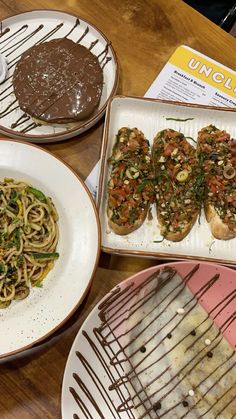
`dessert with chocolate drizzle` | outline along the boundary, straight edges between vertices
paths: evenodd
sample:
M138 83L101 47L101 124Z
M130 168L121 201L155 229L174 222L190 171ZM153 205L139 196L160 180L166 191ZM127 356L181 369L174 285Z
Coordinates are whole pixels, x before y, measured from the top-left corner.
M60 38L35 45L24 52L16 66L13 77L13 86L15 95L19 103L20 108L34 118L49 123L70 123L84 120L90 116L97 108L101 98L103 83L103 72L98 59L89 49L66 38Z

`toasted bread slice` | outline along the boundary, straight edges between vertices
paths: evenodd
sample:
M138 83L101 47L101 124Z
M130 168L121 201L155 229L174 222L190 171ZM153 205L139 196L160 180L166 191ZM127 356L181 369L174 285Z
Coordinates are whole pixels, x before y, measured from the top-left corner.
M161 217L160 212L159 210L157 213L158 220L160 225L160 233L165 239L170 241L177 242L182 241L190 232L192 228L196 221L199 214L199 211L195 211L190 221L184 224L180 231L174 231L172 232L167 230L165 224L165 220Z
M111 171L107 189L108 195L107 214L109 226L114 233L121 235L125 235L129 234L140 227L145 220L150 204L154 199L153 172L149 144L141 131L135 129L121 128L116 137L116 142L113 148L112 156L109 160L111 164Z
M212 234L215 238L222 240L228 240L236 237L236 231L230 230L230 229L227 224L223 222L219 215L217 213L214 207L210 204L205 204L204 206L206 218L210 226Z
M222 131L211 125L202 129L199 133L197 147L199 160L201 160L203 169L205 174L205 199L204 206L206 218L209 224L213 236L220 240L228 240L236 237L236 152L236 141L230 138L230 134L225 131Z
M157 134L153 141L152 157L155 169L155 173L157 181L156 189L157 207L157 216L161 233L165 239L172 241L181 241L188 235L196 221L200 211L202 187L201 178L201 171L197 160L195 148L191 146L183 134L170 129L165 129Z
M149 205L146 205L142 213L139 214L138 218L135 219L133 223L127 222L121 223L119 226L116 221L112 221L113 212L111 208L107 209L108 220L108 224L112 231L118 235L126 235L138 229L142 225L146 218L149 207Z

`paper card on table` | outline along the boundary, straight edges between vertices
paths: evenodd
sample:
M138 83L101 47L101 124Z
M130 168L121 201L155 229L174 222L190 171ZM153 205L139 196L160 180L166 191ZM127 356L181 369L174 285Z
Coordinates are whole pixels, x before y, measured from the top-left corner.
M144 96L148 97L201 104L215 106L221 106L232 107L236 106L236 72L228 68L195 50L187 46L183 45L177 48L167 63L152 84Z
M94 199L96 200L97 191L99 175L100 163L100 161L98 161L86 179L85 182L86 185L90 191Z

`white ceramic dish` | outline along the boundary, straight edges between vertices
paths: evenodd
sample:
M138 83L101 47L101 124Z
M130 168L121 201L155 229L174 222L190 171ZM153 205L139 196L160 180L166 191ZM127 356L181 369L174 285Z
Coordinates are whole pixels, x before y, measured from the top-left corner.
M191 261L170 263L153 267L138 273L124 281L111 290L95 308L85 322L75 339L68 358L63 379L61 407L63 419L74 418L103 418L110 419L153 418L162 417L179 419L191 409L186 419L198 418L207 409L213 408L204 417L212 419L223 409L222 415L218 419L232 418L235 407L235 378L231 389L230 379L234 378L236 337L235 314L236 294L235 290L236 274L234 270L211 263ZM162 408L154 412L152 407L157 406L158 401L163 395L155 394L156 386L168 379L168 374L175 374L177 368L182 368L185 363L189 372L184 380L185 370L178 374L169 385L167 394L161 402ZM159 288L160 282L155 276L156 271L165 268L175 268L178 275ZM197 410L191 408L203 396L205 405L197 405ZM147 403L142 400L148 392L154 394ZM175 404L178 399L181 403L165 415L163 413ZM196 390L192 398L187 392L192 388ZM217 326L224 333L224 339L217 331ZM177 310L185 306L184 314L180 314ZM179 275L187 281L188 286L184 285ZM209 374L209 382L201 381ZM129 393L134 395L133 401L129 400ZM230 377L224 373L224 369L229 370ZM193 294L197 295L199 303L193 298ZM223 398L223 393L228 390L227 397ZM159 373L162 378L153 380ZM185 353L189 344L192 349ZM212 386L205 396L204 391ZM147 279L154 274L154 279ZM209 318L205 312L211 313ZM167 368L166 373L160 373ZM211 371L217 371L214 376ZM182 403L187 400L187 406ZM224 367L219 367L224 362ZM208 319L201 323L202 319Z
M59 242L57 248L60 255L53 268L44 280L42 288L33 287L27 298L21 301L13 301L8 308L0 310L0 359L4 359L29 348L50 335L61 326L73 313L82 301L89 288L93 274L97 265L100 252L100 226L94 202L88 190L80 178L65 164L49 153L35 146L15 141L5 140L0 140L0 178L9 177L20 180L24 180L37 188L41 189L46 195L51 197L57 209L59 216Z
M117 60L112 46L108 39L103 35L101 31L88 22L79 17L64 12L51 10L35 10L7 18L1 22L0 53L7 59L8 65L8 74L6 80L1 84L0 99L0 132L13 138L18 138L33 142L53 142L68 139L85 131L91 127L103 116L109 99L116 91L118 80L118 75ZM17 126L12 129L12 124L15 124L23 114L15 101L15 97L12 85L12 76L14 72L15 66L22 53L36 43L50 40L56 38L61 38L66 36L75 41L81 39L80 43L86 47L91 48L91 52L96 55L100 55L100 61L103 66L104 82L103 90L101 100L98 108L93 115L86 120L72 125L60 124L50 124L38 126L32 119L22 118Z
M159 244L154 242L162 240L156 218L155 205L152 209L153 220L145 222L139 229L126 236L119 236L109 230L106 213L107 203L107 187L110 171L107 160L111 155L117 132L123 126L139 128L145 135L151 146L154 137L158 131L168 127L183 132L186 137L197 138L198 130L210 124L215 124L218 128L227 130L235 139L236 135L235 117L236 113L232 109L226 110L201 106L162 101L149 99L117 96L111 100L107 111L104 134L98 196L98 205L102 231L102 246L103 250L110 253L127 254L139 256L149 256L167 259L190 258L201 259L235 265L236 239L224 241L214 239L202 211L199 224L198 220L188 236L180 242L172 242L165 240ZM166 118L183 119L192 118L184 122L170 120Z

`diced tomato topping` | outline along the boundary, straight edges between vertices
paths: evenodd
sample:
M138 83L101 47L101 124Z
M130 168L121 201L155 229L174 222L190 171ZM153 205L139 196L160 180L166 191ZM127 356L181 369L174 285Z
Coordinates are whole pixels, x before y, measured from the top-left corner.
M163 154L166 158L167 157L171 155L175 147L173 146L175 145L169 144L164 148Z
M125 190L121 188L114 188L116 189L112 189L110 192L110 194L114 196L121 197L125 198L126 194Z
M118 202L117 199L110 194L109 199L109 203L110 207L115 208L118 206Z
M231 161L232 165L236 167L236 156L232 158Z
M212 178L208 179L208 186L211 191L211 192L216 193L224 191L226 188L227 187L223 184L222 180L219 179L219 177L210 177Z
M234 202L232 201L234 200L233 196L227 196L226 199L228 203Z
M230 135L227 133L223 131L219 134L221 135L218 134L219 135L215 137L215 140L219 142L223 142L226 141L226 142L230 140ZM215 133L217 134L217 132Z
M135 200L131 197L129 200L128 205L129 207L133 208L137 205Z
M173 228L178 228L179 224L178 220L173 220L171 224Z

